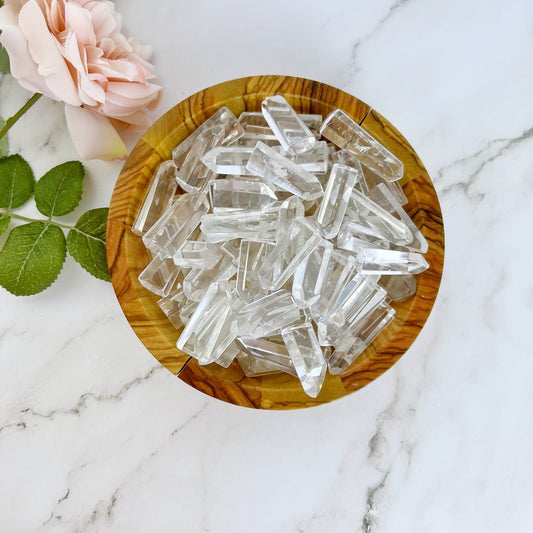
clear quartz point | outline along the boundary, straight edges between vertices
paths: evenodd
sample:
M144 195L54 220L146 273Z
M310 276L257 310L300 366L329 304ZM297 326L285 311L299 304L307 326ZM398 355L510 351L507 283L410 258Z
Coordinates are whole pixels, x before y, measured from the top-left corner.
M315 174L325 174L328 172L330 159L330 151L326 141L317 141L311 150L298 154L293 154L290 152L286 151L280 146L274 146L273 149L285 157L291 160L306 171Z
M311 200L319 198L323 195L323 190L320 181L312 174L302 169L292 161L281 155L273 149L258 141L247 164L248 170L259 176L268 182L305 200Z
M175 179L176 173L176 167L172 161L164 161L158 167L151 180L142 203L132 227L132 232L140 236L144 235L169 207L173 200L177 188L177 184Z
M264 99L261 106L263 114L268 124L284 150L296 154L306 152L312 148L316 142L316 138L283 96L278 95Z
M176 265L182 268L193 268L208 269L212 268L217 264L223 253L220 246L204 242L192 241L186 241L175 254L173 258Z
M369 247L374 247L390 249L390 242L377 233L372 229L365 226L360 223L358 218L354 219L347 216L342 223L337 236L337 245L339 249L355 252L360 248Z
M175 289L166 296L157 301L158 305L163 312L175 328L178 329L184 325L184 323L180 315L180 311L187 302L187 299L183 291L181 284L179 284L176 289Z
M325 278L320 291L319 297L310 307L311 316L317 321L321 316L328 314L344 289L348 283L353 277L355 270L355 258L351 255L339 250L333 250L329 257L326 269Z
M139 282L148 290L162 297L168 295L172 289L178 277L180 270L174 263L172 259L161 253L155 256L152 260L140 274L138 278Z
M291 195L281 202L279 209L279 224L276 241L279 241L283 235L287 232L293 221L297 217L303 217L305 212L304 204L299 197Z
M281 371L297 377L296 371L293 364L286 347L284 343L274 342L270 340L262 338L238 337L236 342L242 346L244 353L238 356L238 361L245 374L250 377L254 376L267 374Z
M383 288L378 286L372 278L358 273L345 287L340 295L338 300L328 314L320 317L317 324L318 336L321 345L335 345L338 340L343 338L347 331L358 318L361 312L366 308L369 310L385 300L386 292Z
M207 212L209 205L205 194L197 193L186 193L176 198L170 207L166 210L158 221L143 235L142 239L144 244L153 254L157 254L160 250L168 256L171 257L176 253L197 227L202 216Z
M225 131L223 125L218 125L204 131L198 135L186 156L181 168L177 171L176 180L182 189L188 192L203 190L209 182L215 178L217 175L202 162L202 158L210 151L221 143L224 137Z
M243 301L249 303L264 294L259 281L257 271L264 262L265 259L272 249L274 245L267 243L242 239L240 245L237 273L237 292Z
M300 318L300 312L296 305L292 296L287 290L279 290L245 305L240 311L235 320L234 327L236 334L240 337L251 337L255 338L264 337L299 320Z
M380 175L387 181L395 181L399 179L403 176L403 163L342 110L338 109L328 115L321 127L320 134L341 148L357 156L361 163Z
M380 184L385 184L401 206L407 205L408 200L399 181L390 182L386 181L379 175L374 172L367 167L362 165L363 172L368 188L366 192L362 191L366 195L371 197L371 199L379 203L372 195L370 191Z
M237 177L235 178L217 179L212 182L210 186L210 196L213 213L218 214L241 210L260 210L278 200L274 191L268 184L257 178L251 178Z
M355 189L351 192L350 203L347 210L348 214L353 210L353 214L361 224L369 228L382 237L394 244L400 246L404 246L410 244L413 240L413 234L403 221L396 218L390 213Z
M215 243L227 241L235 239L246 239L271 242L275 241L279 223L279 205L273 204L271 208L268 207L263 210L236 211L227 213L208 214L203 216L201 222L201 230L206 241L211 243Z
M310 307L318 301L324 284L326 280L327 269L331 255L333 251L333 246L331 242L323 240L304 261L299 264L294 273L292 288L292 294L299 308L305 308Z
M312 324L308 322L292 326L282 329L282 336L300 381L305 392L311 397L316 398L321 390L325 377L327 366L324 356Z
M259 268L258 275L263 289L268 290L275 290L283 286L294 273L296 269L323 241L319 231L310 220L302 217L297 217L293 221L290 227L265 259L263 265Z
M184 326L187 324L198 305L198 302L187 300L183 306L179 311L179 317Z
M382 274L393 275L416 274L423 272L430 266L422 255L417 253L392 250L386 250L375 248L362 248L356 254L356 267L359 272L365 274Z
M253 150L253 147L241 146L231 146L227 147L219 146L214 148L205 154L202 159L203 164L216 174L227 175L247 175L252 174L245 168L248 161Z
M380 278L379 283L387 292L388 296L392 301L399 302L406 300L412 297L416 292L417 285L415 276L411 274L404 275L399 275L395 276L383 275Z
M200 126L182 142L175 147L172 152L172 158L177 168L181 168L186 157L197 137L205 131L215 126L219 125L223 125L225 135L221 144L226 146L231 144L244 134L244 129L238 122L236 118L229 108L223 106Z
M185 277L183 281L183 289L185 294L189 300L200 301L207 288L212 284L218 281L225 280L229 280L235 275L237 270L235 256L229 252L225 246L220 247L222 254L215 266L209 269L192 269Z
M409 216L401 206L397 199L386 184L383 183L378 185L371 190L371 194L375 202L382 206L386 210L395 215L397 215L409 230L413 236L413 240L405 246L409 249L416 252L425 253L428 251L428 242Z
M369 191L369 186L366 179L366 167L363 166L355 156L345 150L341 150L330 154L330 159L332 164L338 163L358 170L361 169L362 172L354 186L358 190L364 195L368 195Z
M316 220L324 236L329 239L334 238L337 234L344 218L354 185L362 174L361 168L356 169L342 165L334 164L331 171L326 187L323 198L316 216Z
M363 315L357 324L357 326L350 330L348 335L339 342L328 361L329 372L334 375L342 374L372 342L376 337L393 319L395 315L395 310L390 307L386 302L382 302L369 312Z

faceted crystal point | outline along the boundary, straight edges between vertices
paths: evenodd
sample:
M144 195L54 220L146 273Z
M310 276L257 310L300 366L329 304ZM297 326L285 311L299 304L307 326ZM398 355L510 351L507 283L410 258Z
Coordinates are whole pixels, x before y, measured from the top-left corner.
M144 244L153 254L157 254L160 250L169 257L172 257L189 237L198 225L202 216L207 212L209 205L205 194L197 193L187 193L178 197L155 224L146 232L142 238Z
M304 216L304 205L302 201L299 197L291 195L286 199L281 202L279 209L279 226L277 236L277 242L285 234L295 218Z
M181 168L187 155L198 136L208 129L218 125L224 126L224 138L221 144L226 146L231 144L244 134L244 129L238 122L233 113L224 105L213 115L208 119L181 143L174 148L172 152L172 158L177 168Z
M306 152L299 154L293 154L284 150L281 146L278 147L274 146L273 149L285 157L289 159L306 171L315 174L323 174L327 173L329 167L330 155L329 147L325 141L317 141L312 149Z
M344 112L338 109L329 114L321 128L320 133L326 138L334 143L341 148L357 156L361 163L380 175L387 181L395 181L399 179L403 176L403 165L401 161L382 145Z
M342 223L337 236L337 245L339 249L355 252L360 248L369 247L374 247L390 249L390 242L381 236L372 229L363 225L357 220L346 216Z
M237 292L243 301L248 303L264 294L259 281L257 271L264 261L266 256L272 251L273 245L268 243L247 240L243 239L240 244L237 275Z
M132 231L141 237L157 221L168 208L172 202L177 188L177 184L175 179L176 171L176 167L172 161L164 161L159 166L153 176L144 198L142 205L132 226Z
M371 192L375 202L391 213L397 215L409 230L413 236L413 240L409 243L405 246L414 251L422 253L426 253L428 249L428 242L409 216L401 206L398 200L388 186L388 184L382 183L373 188Z
M185 324L184 323L180 315L180 311L187 302L187 299L180 284L176 289L169 293L168 296L162 298L157 302L159 307L165 314L174 327L178 329Z
M265 260L263 264L259 269L258 274L263 289L268 290L275 290L283 286L294 273L296 269L319 245L323 240L317 228L309 220L302 217L296 217L286 233L277 243Z
M394 216L358 191L354 189L351 194L348 212L352 209L358 222L371 229L380 236L394 244L400 246L404 246L410 244L413 240L413 234L403 221L396 218Z
M365 180L368 187L367 191L361 191L377 203L379 203L370 191L380 184L385 184L401 206L407 205L408 200L399 182L399 181L390 182L385 180L378 174L374 172L364 165L362 167Z
M225 175L246 175L251 173L245 168L254 147L240 146L229 146L231 147L218 146L206 153L202 158L203 164L215 173Z
M279 343L263 338L238 337L237 341L243 348L245 357L238 358L241 367L247 376L256 376L281 371L297 377L296 371L284 343Z
M414 252L406 252L394 250L386 250L374 248L361 248L356 255L356 267L358 271L364 274L381 274L394 275L417 274L429 268L429 265L422 255Z
M328 361L329 372L334 375L340 374L348 368L355 360L372 342L376 337L393 319L395 315L395 310L390 307L386 302L382 302L362 317L356 328L352 328L347 336L337 345Z
M202 162L202 158L210 151L221 143L224 137L225 130L222 125L218 125L204 131L197 136L183 163L176 176L176 180L182 189L188 192L197 191L202 191L210 181L215 178L215 173L211 170Z
M253 151L247 165L248 170L279 187L289 192L306 200L312 200L320 197L324 194L319 180L312 174L302 169L292 161L284 157L271 148L267 146L262 142L258 142Z
M392 301L399 302L406 300L413 296L416 292L417 285L415 276L408 274L406 275L398 275L394 276L384 275L380 277L379 283L387 292L388 296Z
M228 212L242 210L260 210L278 200L274 191L268 184L257 178L249 178L237 177L235 178L217 179L211 183L210 188L211 205L214 213L218 215Z
M168 295L173 287L180 271L175 265L171 258L167 258L163 253L156 255L138 277L139 282L148 290L158 295L163 297Z
M322 350L320 346L313 327L311 323L307 322L302 324L287 327L282 330L282 336L285 342L287 349L304 390L311 397L316 398L320 391L325 378L327 366Z
M318 301L326 278L330 257L333 251L333 245L329 241L323 240L319 245L295 270L294 275L292 289L292 294L299 308L304 308L310 307Z
M193 241L186 241L183 245L176 253L173 258L176 265L182 268L194 268L209 269L215 266L223 253L220 246L214 245L209 243Z
M366 167L362 166L357 157L345 150L339 150L341 151L336 151L330 154L331 163L333 164L337 163L358 170L360 169L362 172L354 186L358 190L364 195L368 195L369 191L369 186L366 179Z
M278 291L262 297L246 305L242 308L236 318L234 325L236 334L241 337L251 337L255 338L264 337L274 332L295 322L300 319L300 313L291 294L285 290Z
M344 289L348 283L352 278L355 271L355 258L352 256L340 250L333 250L329 257L324 278L325 278L320 291L319 298L311 304L310 308L312 317L316 320L322 316L328 314Z
M356 169L338 164L334 164L329 177L322 201L316 216L317 223L321 228L323 235L328 239L333 238L337 235L347 209L353 188L356 182L362 174L361 168Z
M277 95L265 99L262 103L262 112L268 124L274 133L283 148L287 151L296 154L306 152L312 148L316 141L315 137L283 96Z

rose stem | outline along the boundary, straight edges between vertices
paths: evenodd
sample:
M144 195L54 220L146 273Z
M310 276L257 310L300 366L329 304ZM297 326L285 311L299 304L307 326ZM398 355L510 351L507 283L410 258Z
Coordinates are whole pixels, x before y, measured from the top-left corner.
M41 93L35 93L14 115L7 119L5 125L0 131L0 139L4 137L5 135L18 120L37 102L42 95Z

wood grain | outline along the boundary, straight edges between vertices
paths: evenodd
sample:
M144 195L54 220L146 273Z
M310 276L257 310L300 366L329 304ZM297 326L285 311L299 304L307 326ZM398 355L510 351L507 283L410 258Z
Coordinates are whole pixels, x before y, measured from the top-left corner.
M130 324L143 343L159 362L175 374L184 382L208 395L233 404L254 408L271 409L289 409L309 407L337 399L362 387L378 377L395 363L413 343L431 312L438 290L442 273L444 254L444 232L439 202L427 172L415 151L397 129L368 105L345 92L315 81L285 76L254 76L222 83L195 94L171 109L148 130L131 153L118 179L111 202L107 232L107 250L112 282L120 304ZM431 267L417 277L418 287L415 297L394 306L398 314L388 329L340 376L328 375L320 395L315 399L309 398L303 391L297 379L284 374L247 379L235 361L227 370L217 365L200 366L174 346L180 333L174 329L157 305L158 298L140 285L136 278L150 260L140 238L131 232L131 227L153 173L162 160L170 159L172 149L222 106L226 104L237 116L244 111L259 111L262 99L275 94L282 94L298 112L327 114L336 108L344 110L402 160L406 171L401 183L409 200L407 210L428 241L429 249L426 257Z

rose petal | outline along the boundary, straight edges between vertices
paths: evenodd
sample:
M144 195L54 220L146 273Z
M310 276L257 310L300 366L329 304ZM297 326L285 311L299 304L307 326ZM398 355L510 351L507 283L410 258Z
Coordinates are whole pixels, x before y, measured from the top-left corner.
M84 46L96 46L96 39L95 32L92 25L91 15L89 11L78 5L72 2L67 2L65 5L65 24L67 28L75 33L78 43Z
M114 5L107 2L93 2L86 6L90 13L97 42L99 42L110 35L117 30L115 15Z
M124 158L127 154L126 146L115 129L107 118L93 110L87 108L65 105L65 111L67 123L73 142L78 152L82 159L99 159L108 160Z

